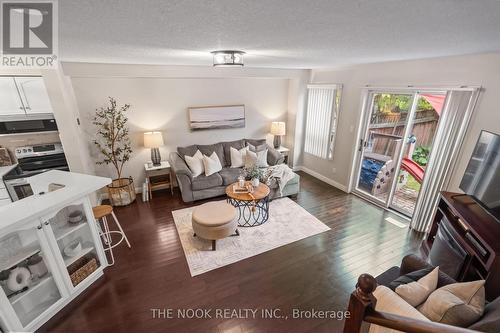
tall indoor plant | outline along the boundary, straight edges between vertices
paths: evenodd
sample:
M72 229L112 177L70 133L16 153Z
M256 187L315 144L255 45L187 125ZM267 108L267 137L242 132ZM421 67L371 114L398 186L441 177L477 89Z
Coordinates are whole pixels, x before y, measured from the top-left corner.
M109 106L103 107L97 109L92 123L98 128L94 142L103 157L103 158L95 163L99 165L105 164L107 165L111 164L114 168L117 176L108 187L108 193L111 204L115 206L123 206L132 203L135 199L135 191L133 181L131 177L125 179L122 175L123 168L126 162L130 160L130 156L132 152L131 143L129 136L129 130L127 126L128 119L125 114L130 107L129 103L117 108L116 99L109 97Z

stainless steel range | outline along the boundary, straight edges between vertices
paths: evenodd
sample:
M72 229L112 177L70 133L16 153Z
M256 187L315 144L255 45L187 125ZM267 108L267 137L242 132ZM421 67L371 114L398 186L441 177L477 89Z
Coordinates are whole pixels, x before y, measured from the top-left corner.
M19 147L15 149L15 155L18 161L18 166L8 173L4 175L3 179L12 201L16 201L34 194L26 178L28 177L54 169L68 171L69 169L61 143L54 143L52 144L47 144Z

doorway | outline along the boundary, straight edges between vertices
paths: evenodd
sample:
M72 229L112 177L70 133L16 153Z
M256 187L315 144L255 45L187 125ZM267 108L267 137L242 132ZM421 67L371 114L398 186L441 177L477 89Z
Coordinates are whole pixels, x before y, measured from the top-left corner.
M373 90L368 92L364 105L362 121L362 137L359 143L359 151L354 185L354 192L379 205L396 211L410 218L413 216L431 154L447 94L447 91L387 90Z

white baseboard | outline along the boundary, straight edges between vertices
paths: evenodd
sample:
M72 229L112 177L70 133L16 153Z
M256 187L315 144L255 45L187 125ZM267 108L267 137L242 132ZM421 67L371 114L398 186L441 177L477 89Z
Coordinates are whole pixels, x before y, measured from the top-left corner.
M296 166L292 169L295 171L302 171L326 183L335 187L344 192L348 193L347 187L344 185L321 174L306 167L302 166Z

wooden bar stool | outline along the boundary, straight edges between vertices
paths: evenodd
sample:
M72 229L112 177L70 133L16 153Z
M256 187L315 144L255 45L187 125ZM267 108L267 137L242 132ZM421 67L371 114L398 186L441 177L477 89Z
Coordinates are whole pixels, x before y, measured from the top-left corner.
M103 230L98 222L99 232L105 246L105 251L109 251L111 258L111 262L108 261L108 266L112 266L115 262L113 252L113 248L117 246L124 240L126 241L128 247L131 248L129 241L124 232L116 216L113 211L113 207L109 205L100 205L93 208L93 213L96 220L102 222L104 230ZM110 230L107 218L110 214L113 219L119 230ZM111 234L120 234L120 239L114 245Z

